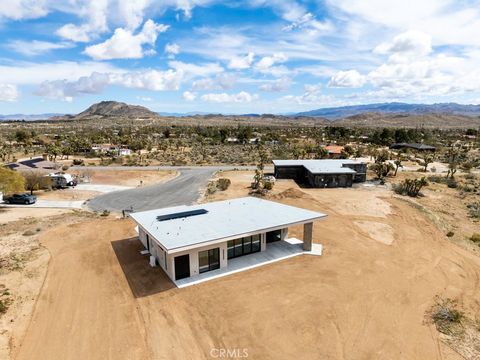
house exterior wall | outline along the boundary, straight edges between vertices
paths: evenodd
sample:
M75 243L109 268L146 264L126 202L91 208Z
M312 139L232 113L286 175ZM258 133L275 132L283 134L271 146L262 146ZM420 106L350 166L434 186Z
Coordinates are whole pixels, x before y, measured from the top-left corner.
M354 174L316 174L308 173L308 181L310 186L317 188L326 188L347 187L351 187L353 182Z
M328 173L322 174L313 174L302 166L274 166L274 176L278 179L292 179L302 184L306 184L312 187L324 188L345 187L351 187L353 183L362 182L366 181L367 163L358 163L354 164L346 164L343 166L353 169L357 174L332 174Z
M179 252L172 254L168 254L150 235L150 254L155 257L157 263L172 280L175 281L175 257L189 254L190 268L190 277L199 275L199 252L215 248L219 248L220 264L220 269L226 268L228 265L227 241L220 243L200 247ZM141 241L145 248L147 248L147 232L139 225L139 240ZM260 251L265 251L267 246L266 243L266 232L259 232L251 235L260 234ZM282 240L286 239L288 235L288 228L281 228L281 236Z
M293 179L298 182L303 183L305 182L306 172L305 168L302 166L274 166L274 174L275 178L280 179Z

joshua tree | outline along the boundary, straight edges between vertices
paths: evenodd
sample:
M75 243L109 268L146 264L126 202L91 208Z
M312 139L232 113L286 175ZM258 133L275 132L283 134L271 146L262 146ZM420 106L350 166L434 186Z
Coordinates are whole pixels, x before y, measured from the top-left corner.
M420 165L424 167L423 171L426 172L427 172L428 165L434 162L435 158L435 154L429 153L423 153L421 157Z

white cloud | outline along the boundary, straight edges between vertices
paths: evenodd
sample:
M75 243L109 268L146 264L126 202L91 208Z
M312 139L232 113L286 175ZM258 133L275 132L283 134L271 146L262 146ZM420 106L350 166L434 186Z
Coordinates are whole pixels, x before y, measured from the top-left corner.
M281 78L276 80L268 82L267 83L260 86L259 89L263 91L270 92L278 92L287 91L289 87L291 84L291 80L288 78Z
M249 52L248 54L242 57L240 57L236 56L231 59L228 65L228 69L241 70L250 68L254 60L255 55L253 52Z
M261 71L266 71L276 64L285 62L289 59L288 58L285 54L281 53L275 53L271 56L266 56L262 58L257 62L255 66L257 70Z
M19 97L19 92L16 86L11 84L0 84L0 101L8 102L12 102L17 100Z
M173 58L180 53L180 48L178 44L174 43L167 43L165 46L164 50L166 54L167 54L169 58Z
M165 32L169 27L168 25L158 24L155 23L151 20L147 20L142 29L138 34L134 35L131 31L120 28L116 29L112 37L104 42L95 45L89 46L85 49L85 53L96 60L122 59L131 58L142 58L146 52L143 48L143 45L148 44L146 45L154 46L159 33Z
M45 0L11 0L9 1L2 1L0 5L0 18L6 18L14 20L31 19L37 18L45 16L48 12Z
M170 61L169 65L171 68L184 73L186 78L204 77L220 73L224 71L223 67L216 63L198 63L200 64L187 63L179 61Z
M236 94L218 93L212 93L206 94L201 96L201 100L208 102L221 103L249 103L258 98L257 94L256 96L244 91L242 91Z
M35 92L36 95L54 99L70 100L78 96L88 94L97 94L103 92L106 87L111 85L152 91L174 91L178 90L183 78L183 72L170 69L166 71L148 70L135 72L113 73L101 73L95 72L88 76L84 76L74 81L60 80L48 81L44 81Z
M197 80L192 83L192 90L224 90L232 88L236 81L236 77L231 74L219 74L214 78L204 78Z
M144 96L137 96L137 99L144 102L149 102L153 101L153 98L152 97Z
M29 84L39 84L45 81L50 81L53 79L64 79L68 81L75 81L81 77L90 75L95 72L102 73L121 73L127 71L116 67L107 63L103 63L88 61L84 62L64 61L60 61L48 63L40 63L16 61L8 65L0 65L0 83L7 83L20 85Z
M356 70L349 70L347 71L340 71L333 75L328 83L328 87L349 88L353 88L362 87L365 83L365 77Z
M70 48L74 46L72 43L63 42L57 43L48 42L44 41L32 40L34 41L13 40L8 43L7 47L17 52L26 56L35 56L50 52L50 51L60 49Z
M108 0L89 0L82 3L82 5L78 7L73 6L73 7L70 11L83 18L87 18L88 20L85 24L77 25L70 23L66 24L57 30L56 34L65 39L77 42L88 42L94 37L104 32L108 31L107 19L108 7L109 3Z
M383 43L377 46L374 50L375 53L384 54L394 54L410 56L424 56L430 54L432 50L431 44L432 40L430 35L419 31L415 31L411 30L395 36L392 41Z
M182 95L183 99L187 101L191 101L195 100L196 96L197 96L196 93L195 93L188 91L184 91Z

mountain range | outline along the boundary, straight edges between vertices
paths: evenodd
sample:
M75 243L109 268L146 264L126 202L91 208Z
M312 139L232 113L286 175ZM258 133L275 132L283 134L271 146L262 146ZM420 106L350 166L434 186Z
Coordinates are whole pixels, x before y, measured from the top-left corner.
M295 115L304 116L314 116L323 117L332 120L344 118L351 116L367 113L394 114L409 114L413 115L426 114L450 114L472 116L480 116L480 105L466 105L454 103L420 104L414 104L395 102L391 103L381 103L361 105L345 106L341 107L323 108L298 113Z

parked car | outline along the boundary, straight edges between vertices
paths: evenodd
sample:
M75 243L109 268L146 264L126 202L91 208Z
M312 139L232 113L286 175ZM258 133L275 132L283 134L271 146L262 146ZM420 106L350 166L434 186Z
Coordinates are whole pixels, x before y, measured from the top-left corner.
M37 199L36 196L25 193L23 194L15 194L11 196L4 197L4 202L10 204L23 204L27 205L35 203Z

